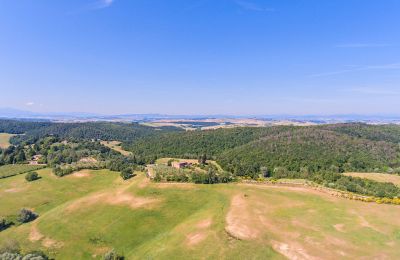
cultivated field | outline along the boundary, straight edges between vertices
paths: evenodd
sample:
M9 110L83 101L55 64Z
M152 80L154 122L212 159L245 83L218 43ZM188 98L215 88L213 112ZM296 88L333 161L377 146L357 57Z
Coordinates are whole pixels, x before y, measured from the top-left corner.
M9 147L10 146L10 142L9 141L12 136L15 136L12 134L4 133L0 133L0 149L5 149Z
M131 152L127 151L122 149L121 144L121 142L117 141L101 141L101 144L110 148L122 154L123 155L128 156L132 154Z
M17 240L24 250L41 248L57 259L100 259L103 254L113 248L128 259L203 259L207 258L222 259L282 259L286 256L295 259L314 258L335 259L339 258L400 259L400 206L372 204L333 197L327 194L301 187L285 187L249 184L197 185L193 184L151 183L142 173L128 181L122 181L118 174L107 170L95 171L83 171L61 178L54 177L48 168L38 171L42 179L29 183L20 175L0 180L0 211L2 215L13 215L22 207L31 208L41 216L35 221L0 232L0 241Z
M37 165L17 164L15 165L8 165L0 166L0 179L3 178L5 178L16 175L43 168L43 166Z
M343 173L347 176L357 177L364 178L380 182L390 182L398 186L400 186L400 176L396 174L392 174L376 173L362 173L354 172L350 172L348 173Z

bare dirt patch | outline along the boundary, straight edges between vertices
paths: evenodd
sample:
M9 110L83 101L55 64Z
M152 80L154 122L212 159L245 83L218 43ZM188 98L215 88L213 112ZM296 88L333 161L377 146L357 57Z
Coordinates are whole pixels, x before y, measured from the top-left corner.
M22 188L12 188L4 190L4 192L9 193L15 193L19 192L23 190Z
M345 232L344 228L344 224L335 224L334 227L337 231L345 233L343 232Z
M210 231L209 228L211 226L212 222L212 218L207 218L203 220L202 220L194 225L194 228L195 226L197 230L186 235L186 244L189 246L193 246L198 244L204 240L206 239L209 234Z
M196 224L197 227L200 228L206 228L210 227L212 223L212 219L211 218L207 218L207 219L201 221Z
M59 241L54 240L47 237L43 239L42 244L44 247L49 248L60 248L62 247L64 243Z
M207 237L206 233L202 232L194 232L196 233L192 233L186 236L186 239L187 245L192 246L193 246L200 243L201 242Z
M84 178L89 177L91 176L90 171L91 170L80 170L82 171L75 172L67 176L67 177L80 178Z
M151 180L147 178L143 178L143 179L138 185L138 187L142 189L143 188L147 187L149 185L150 181Z
M289 259L297 260L304 259L321 259L323 258L319 258L313 257L307 254L303 248L276 241L272 241L272 245L273 249L280 253Z
M47 248L60 248L62 247L64 243L60 241L55 240L45 236L41 233L40 232L37 226L37 223L33 223L30 230L29 239L32 243L33 242L41 241L43 246Z
M247 205L246 199L243 194L239 194L234 196L231 202L231 207L227 215L226 220L227 224L225 228L229 235L233 237L238 239L249 240L254 239L258 237L260 232L251 222L250 219L252 218Z
M172 188L187 189L196 189L196 185L192 183L157 183L153 186L155 186L155 188L164 189Z
M35 242L40 240L44 238L44 235L40 233L40 232L37 227L36 223L32 224L32 226L30 230L29 239L30 241Z

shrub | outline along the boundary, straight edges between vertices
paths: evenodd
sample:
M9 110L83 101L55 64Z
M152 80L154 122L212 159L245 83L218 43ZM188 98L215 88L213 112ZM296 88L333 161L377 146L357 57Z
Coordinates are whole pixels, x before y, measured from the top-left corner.
M124 181L125 180L132 178L134 176L133 173L132 169L130 168L126 168L122 170L120 174L120 175Z
M25 179L29 182L39 179L39 176L37 172L30 172L25 175Z
M0 253L0 259L3 260L47 260L49 259L44 253L40 252L32 252L25 255L21 255L20 253L16 252L2 252L4 253Z
M12 225L13 223L10 221L9 221L2 217L0 217L0 231L2 231L6 229Z
M26 223L35 220L38 216L37 214L32 211L28 209L22 208L24 209L21 209L19 214L18 217L18 221L21 223Z
M103 256L104 260L124 260L124 256L119 255L114 251L116 250L112 250L110 251Z

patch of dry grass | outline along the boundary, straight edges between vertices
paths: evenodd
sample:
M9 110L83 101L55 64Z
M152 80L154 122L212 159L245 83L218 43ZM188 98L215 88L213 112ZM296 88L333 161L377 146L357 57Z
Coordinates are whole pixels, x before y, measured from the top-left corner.
M348 176L357 177L368 179L380 182L389 182L394 184L398 186L400 186L400 176L396 174L375 173L368 173L352 172L344 173L344 175Z

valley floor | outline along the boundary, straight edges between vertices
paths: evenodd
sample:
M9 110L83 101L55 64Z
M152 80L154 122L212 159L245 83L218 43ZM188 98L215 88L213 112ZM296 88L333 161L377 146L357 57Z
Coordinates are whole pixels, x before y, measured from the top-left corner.
M372 259L400 259L400 206L373 204L334 197L317 191L301 187L287 187L245 184L229 184L207 185L164 183L151 183L142 172L129 181L122 181L118 174L107 170L93 171L83 171L61 178L55 177L48 168L38 171L42 179L30 183L26 182L23 175L19 175L0 180L0 215L8 216L17 213L20 208L31 208L40 215L34 222L12 227L0 232L0 244L10 240L16 240L24 250L41 249L56 259L102 259L103 254L113 248L128 259L283 259L342 259L359 258Z

